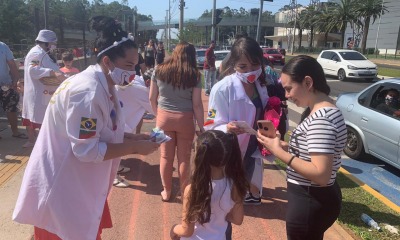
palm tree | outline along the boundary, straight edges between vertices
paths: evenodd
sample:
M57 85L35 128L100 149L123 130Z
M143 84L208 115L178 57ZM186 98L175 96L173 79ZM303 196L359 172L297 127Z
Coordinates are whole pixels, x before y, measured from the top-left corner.
M341 34L340 48L343 48L344 44L345 31L348 23L354 22L357 18L355 12L355 2L359 0L339 0L334 5L331 10L331 20L332 28L337 27L339 30Z
M366 50L366 49L367 35L368 37L369 28L371 19L372 17L372 24L374 23L376 19L388 11L386 7L386 6L383 5L383 0L357 0L355 4L355 10L358 15L363 18L364 22L363 27L363 35L361 45L361 50L364 54Z

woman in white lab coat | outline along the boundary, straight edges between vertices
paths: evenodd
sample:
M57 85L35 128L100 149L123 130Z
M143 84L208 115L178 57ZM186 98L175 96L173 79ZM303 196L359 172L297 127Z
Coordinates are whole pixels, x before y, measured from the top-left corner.
M230 57L227 63L227 67L226 71L234 71L234 73L227 76L213 86L210 96L208 110L208 117L205 125L206 129L215 129L238 134L238 139L248 180L251 184L250 188L245 200L245 204L257 205L261 203L263 168L263 160L258 145L256 136L245 133L243 129L235 125L235 121L244 121L251 127L257 130L257 120L263 119L263 111L268 101L268 95L264 72L262 51L259 45L254 39L248 37L244 37L237 40L232 47Z
M124 134L124 120L121 114L121 105L115 90L115 85L122 85L129 81L138 59L137 45L113 18L105 17L95 17L90 20L91 29L97 31L98 36L94 42L97 56L97 64L90 66L84 71L64 81L54 94L47 109L39 135L26 168L17 202L12 218L19 223L35 225L35 239L43 239L52 240L56 239L87 240L100 239L101 229L111 227L111 219L106 200L120 162L120 156L136 153L143 154L148 154L156 150L159 144L150 141L148 136L142 135Z
M24 67L24 88L25 90L23 99L22 118L22 125L27 127L29 139L27 146L33 146L35 139L35 134L34 129L39 128L42 124L46 109L51 97L57 88L57 86L45 85L40 81L41 78L46 77L56 77L60 81L66 80L64 76L60 71L56 61L50 54L56 47L57 41L56 34L50 30L41 30L35 40L36 44L28 53L25 58Z

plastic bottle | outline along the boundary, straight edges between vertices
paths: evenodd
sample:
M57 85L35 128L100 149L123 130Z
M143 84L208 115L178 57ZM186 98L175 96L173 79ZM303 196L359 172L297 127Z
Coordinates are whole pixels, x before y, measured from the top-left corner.
M371 217L364 213L362 213L361 216L362 221L368 225L369 226L379 231L380 229L380 228L377 222L372 219Z

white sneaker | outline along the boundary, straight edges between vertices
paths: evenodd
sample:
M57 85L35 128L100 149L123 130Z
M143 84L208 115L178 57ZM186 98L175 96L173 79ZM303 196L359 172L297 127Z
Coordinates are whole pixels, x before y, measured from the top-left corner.
M117 175L113 182L113 185L117 187L124 188L128 187L129 186L131 185L126 181Z
M118 172L117 171L118 174L130 172L128 171L132 170L128 167L121 165L119 165Z

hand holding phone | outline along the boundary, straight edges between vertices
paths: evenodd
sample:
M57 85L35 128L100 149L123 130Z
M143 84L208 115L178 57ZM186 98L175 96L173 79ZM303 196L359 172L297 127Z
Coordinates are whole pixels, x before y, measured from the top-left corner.
M257 123L258 128L261 134L264 136L271 138L275 138L276 136L276 130L273 124L270 120L258 120Z

